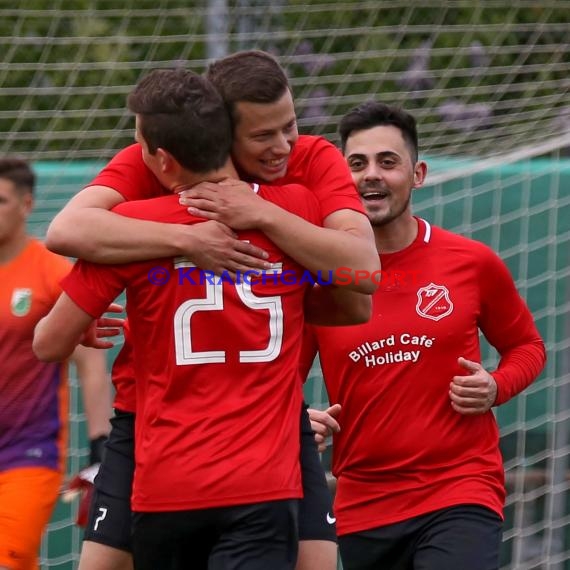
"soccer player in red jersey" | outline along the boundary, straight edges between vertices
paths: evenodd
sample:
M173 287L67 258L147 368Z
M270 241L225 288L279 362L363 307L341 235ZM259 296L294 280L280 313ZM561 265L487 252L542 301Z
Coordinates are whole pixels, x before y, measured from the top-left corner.
M34 326L51 308L61 292L59 281L69 272L71 265L67 260L50 252L38 241L26 233L26 221L33 205L35 175L29 164L22 159L6 157L0 159L0 359L2 363L0 373L0 570L33 570L38 568L38 553L43 531L49 520L59 494L64 472L68 427L68 404L67 363L63 361L51 363L40 362L31 351ZM101 460L95 455L101 440L108 432L111 399L104 352L78 346L73 356L82 386L88 424L88 434L93 445L92 461Z
M418 158L418 142L415 118L401 109L370 101L355 108L342 119L339 127L343 150L374 231L384 277L373 297L373 318L366 324L339 328L309 327L303 361L306 370L317 348L330 401L343 405L338 419L342 429L334 435L333 472L337 478L335 505L340 551L344 570L412 570L498 570L505 487L497 424L491 408L504 403L524 389L537 377L545 364L545 349L528 308L519 295L506 266L487 246L436 227L412 215L410 204L412 190L422 187L426 174L426 164ZM501 356L497 368L490 373L481 366L479 330Z
M296 550L296 501L301 495L299 464L299 412L302 395L297 369L307 284L302 268L257 231L243 231L239 237L259 244L268 253L271 270L248 281L243 275L233 282L226 275L210 279L185 258L170 258L120 266L79 263L63 285L66 293L38 327L34 346L41 358L59 358L71 350L85 326L125 287L137 383L136 466L132 502L136 517L133 548L136 568L168 566L170 558L185 567L232 568L294 568ZM208 81L186 70L153 72L129 96L129 106L137 114L137 132L145 162L167 188L178 188L204 179L237 176L228 158L232 132L223 101ZM284 187L260 187L259 195L316 224L322 219L315 195L297 184ZM174 223L197 222L173 195L119 205L115 210L133 217L150 217ZM64 330L54 341L52 333L65 323Z
M218 90L226 82L234 88L223 94L228 99L236 125L232 153L237 159L241 173L253 180L284 184L290 182L302 183L315 193L319 201L325 227L315 227L264 201L248 202L256 197L245 187L238 185L230 198L221 193L220 200L235 200L233 212L257 216L266 211L267 220L257 220L279 247L294 259L310 269L327 271L341 266L373 272L379 265L373 243L371 230L348 170L340 152L323 137L298 136L291 93L285 73L272 57L262 52L241 52L218 61L212 68ZM48 244L60 251L97 262L123 262L146 258L185 254L201 267L219 272L265 267L261 249L241 242L227 225L214 221L194 226L162 224L123 218L107 211L122 201L161 195L167 191L144 164L139 145L132 145L119 153L90 185L73 198L53 222L48 232ZM309 473L319 496L318 505L306 505L307 499L315 494L306 491L301 510L299 570L316 567L324 570L336 568L336 550L334 526L327 522L327 493L324 477L313 444L308 418L303 412L303 458L311 464L303 473ZM117 530L103 537L101 533L105 525L99 523L96 537L89 528L81 559L80 570L101 569L105 550L98 547L104 544L113 547L116 563L111 561L105 570L128 568L128 556L121 556L115 548L128 550L129 532ZM122 423L119 457L121 461L127 454L125 433L132 428L134 407L126 408L122 399L118 423ZM352 285L370 292L370 282L353 280ZM199 191L210 193L210 205L215 205L212 186L204 185ZM303 521L322 518L321 529L312 523L304 529ZM113 490L114 499L121 494L119 490ZM87 562L88 555L96 566Z

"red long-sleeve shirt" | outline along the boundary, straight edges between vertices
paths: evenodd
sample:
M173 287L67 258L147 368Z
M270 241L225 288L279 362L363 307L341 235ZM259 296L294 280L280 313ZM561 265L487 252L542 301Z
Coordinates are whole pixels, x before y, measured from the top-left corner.
M410 246L399 252L380 256L384 278L373 298L373 317L368 324L345 327L317 327L309 331L304 361L311 361L311 342L318 344L323 374L331 403L340 403L343 407L340 417L341 432L334 437L333 472L338 479L335 509L339 534L346 534L400 521L438 509L465 503L486 506L501 515L505 496L502 460L498 445L498 428L492 411L476 416L461 415L450 406L449 387L453 376L468 374L456 363L459 356L480 363L479 330L502 356L498 368L492 373L498 386L497 404L501 404L525 388L538 376L545 362L545 349L530 312L518 293L510 273L502 261L485 245L432 226L418 219L418 236Z

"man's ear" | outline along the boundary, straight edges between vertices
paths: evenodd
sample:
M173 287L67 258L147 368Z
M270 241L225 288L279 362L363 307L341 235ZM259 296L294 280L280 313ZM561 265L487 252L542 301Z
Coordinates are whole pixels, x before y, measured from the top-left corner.
M427 173L427 163L424 161L417 161L414 167L414 188L419 188L424 184Z
M34 204L34 198L32 194L33 193L25 193L22 197L22 203L21 201L23 211L25 216L29 216L33 208Z
M162 148L158 148L155 154L161 173L166 174L172 174L175 169L178 168L178 163L171 153Z

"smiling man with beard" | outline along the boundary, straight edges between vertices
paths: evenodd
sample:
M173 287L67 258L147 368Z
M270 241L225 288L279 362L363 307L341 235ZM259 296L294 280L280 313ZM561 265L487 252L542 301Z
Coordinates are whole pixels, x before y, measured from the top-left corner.
M340 122L340 134L344 153L374 232L383 272L416 272L417 280L382 280L373 298L372 318L367 324L344 327L310 327L302 366L306 372L318 350L330 402L343 406L338 418L342 430L334 435L332 471L337 478L335 505L340 552L345 570L498 570L505 491L502 460L498 444L498 428L491 408L504 403L527 387L539 374L545 363L544 345L505 265L487 246L436 227L412 215L410 204L412 190L422 187L427 171L426 163L418 159L418 140L415 119L402 109L370 101L352 110ZM479 330L496 349L501 357L497 368L489 373L480 363Z

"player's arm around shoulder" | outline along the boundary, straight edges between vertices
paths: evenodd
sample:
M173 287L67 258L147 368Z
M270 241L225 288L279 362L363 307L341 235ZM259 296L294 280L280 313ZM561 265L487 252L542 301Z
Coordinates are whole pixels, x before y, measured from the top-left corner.
M371 294L377 289L379 281L375 279L373 275L378 275L381 268L380 258L375 243L373 230L366 215L351 209L342 209L329 214L324 221L324 227L338 232L335 237L345 239L344 247L352 248L352 259L348 266L350 269L354 284L350 283L347 288L363 293Z
M110 209L124 200L121 194L112 188L103 186L88 186L73 196L58 214L54 217L47 230L45 243L49 250L59 254L93 260L99 246L100 234L107 233L105 230Z
M261 231L274 243L295 261L315 274L333 271L335 278L339 275L347 288L364 293L371 293L378 288L371 275L381 267L370 223L364 214L345 208L323 218L319 216L320 224L316 224L299 209L291 205L287 206L283 201L266 200L256 195L238 181L229 181L222 184L202 183L182 193L181 203L188 206L192 214L223 223L234 229L256 229ZM299 201L316 200L312 193L304 188L305 195L298 195L294 198ZM221 192L221 186L234 185L232 192ZM297 186L297 194L302 187ZM287 196L285 190L282 195Z
M275 208L271 216L264 218L260 224L260 229L275 243L299 263L314 273L328 274L332 270L335 283L338 279L347 289L367 294L373 293L377 287L372 275L380 269L380 261L375 246L374 237L369 221L364 215L352 210L340 210L324 218L322 228L281 209Z
M181 254L183 250L192 248L192 237L184 226L175 224L165 224L128 218L109 211L124 200L123 196L113 188L98 185L84 188L69 201L53 220L48 229L46 237L46 244L49 249L55 252L97 263L125 263Z

